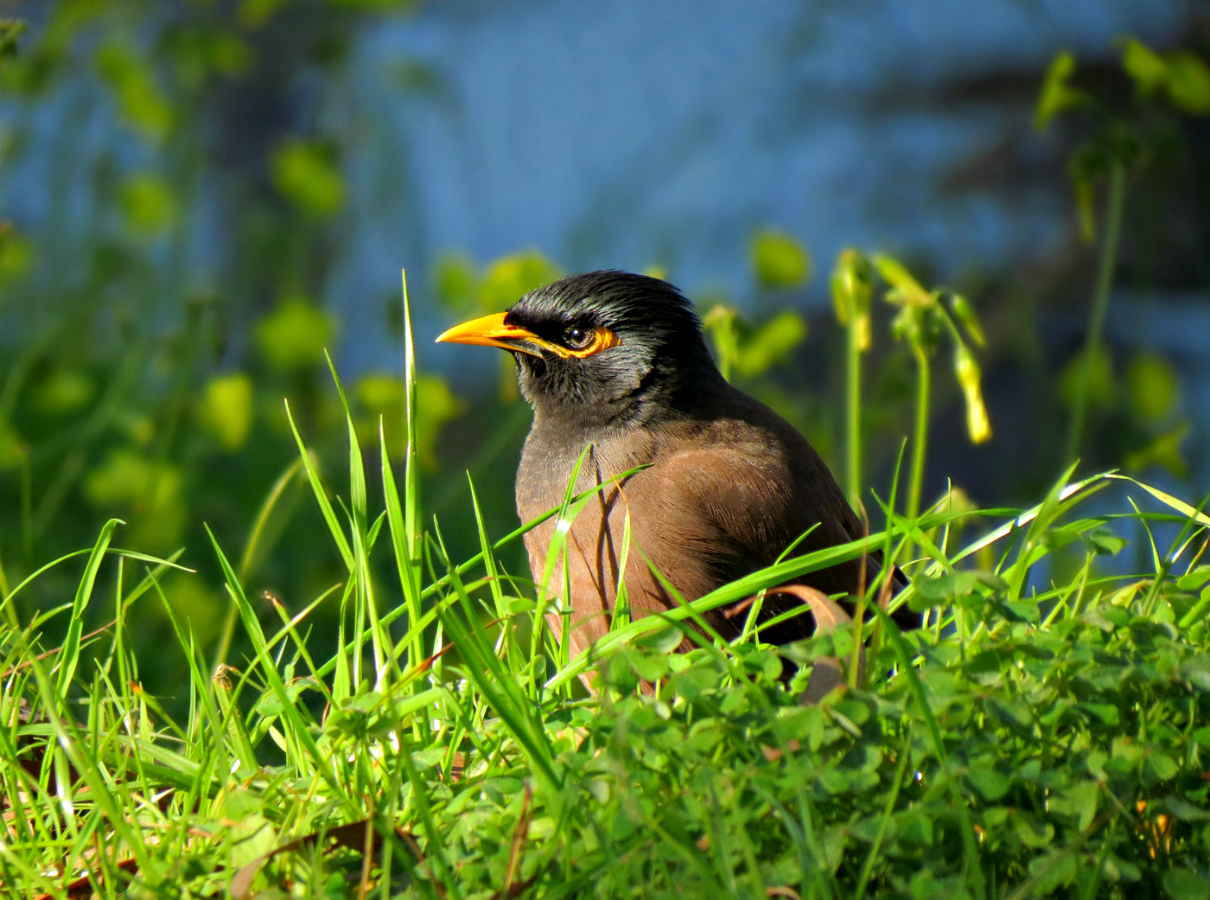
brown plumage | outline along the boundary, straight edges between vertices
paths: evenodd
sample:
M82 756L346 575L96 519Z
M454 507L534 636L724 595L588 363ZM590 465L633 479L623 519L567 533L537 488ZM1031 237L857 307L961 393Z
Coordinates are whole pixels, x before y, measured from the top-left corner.
M575 490L584 492L640 465L648 467L598 491L574 520L566 540L573 612L570 644L574 655L608 632L617 589L626 516L631 524L624 580L633 618L677 607L650 571L648 559L686 599L695 599L739 577L773 564L787 547L809 530L796 555L861 538L864 529L824 462L801 434L765 405L727 383L711 357L692 306L678 290L661 280L606 270L565 278L525 295L505 314L485 317L447 331L439 340L504 347L515 354L521 390L536 414L522 456L516 484L517 507L522 521L530 521L560 505L579 457L586 452ZM851 594L877 577L880 567L876 556L855 561L794 579L829 594ZM555 521L551 519L525 535L534 582L543 583ZM811 616L801 615L763 632L765 641L785 643L811 634ZM720 608L705 617L724 636L736 635L744 617L729 620ZM765 621L799 601L769 594L760 617ZM550 565L549 595L562 593L562 564Z

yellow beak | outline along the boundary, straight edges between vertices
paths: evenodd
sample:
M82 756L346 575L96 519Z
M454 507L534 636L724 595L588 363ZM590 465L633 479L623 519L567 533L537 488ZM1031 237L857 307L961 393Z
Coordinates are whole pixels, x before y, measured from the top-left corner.
M447 342L496 347L512 351L522 352L540 357L542 348L563 356L567 355L566 349L543 339L522 327L505 324L505 313L497 313L469 321L447 330L437 338L437 342Z

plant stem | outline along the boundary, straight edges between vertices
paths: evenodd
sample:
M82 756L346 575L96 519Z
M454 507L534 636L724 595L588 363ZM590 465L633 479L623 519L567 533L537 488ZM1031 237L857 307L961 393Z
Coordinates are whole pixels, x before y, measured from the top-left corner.
M906 513L908 520L914 520L919 516L923 484L923 470L927 447L928 419L931 376L928 357L924 347L914 342L912 346L917 365L917 392L911 466L909 480L908 504ZM908 557L913 553L912 542L908 542Z
M861 505L861 442L860 423L861 401L861 365L860 324L859 317L854 313L847 324L847 341L846 448L847 453L846 476L846 491L850 503L858 510Z
M1079 385L1074 399L1072 416L1064 461L1064 466L1075 460L1079 453L1086 417L1093 365L1099 348L1116 263L1125 193L1125 164L1119 160L1114 162L1110 174L1109 191L1104 238L1102 245L1095 291Z

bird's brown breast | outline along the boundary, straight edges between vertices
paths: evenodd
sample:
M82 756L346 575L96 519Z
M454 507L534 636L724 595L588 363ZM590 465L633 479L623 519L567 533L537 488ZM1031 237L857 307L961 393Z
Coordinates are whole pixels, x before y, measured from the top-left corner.
M566 547L572 617L571 650L578 653L607 632L622 583L634 618L674 608L678 605L650 570L656 568L686 601L695 599L734 579L774 563L785 548L812 528L802 552L851 540L861 534L857 521L824 463L801 435L768 408L738 391L726 387L711 415L683 417L582 440L538 418L527 440L517 480L517 505L522 521L529 521L560 505L580 454L587 448L574 492L581 493L603 485L583 506L567 528ZM534 580L552 599L564 595L563 563L547 559L556 523L552 518L525 536ZM798 579L830 593L857 590L861 566L855 562ZM810 634L810 617L797 617L765 636L774 643L784 643ZM716 610L706 618L723 635L734 636L739 625ZM784 609L784 600L767 599L766 612ZM645 468L610 483L613 478L641 466Z

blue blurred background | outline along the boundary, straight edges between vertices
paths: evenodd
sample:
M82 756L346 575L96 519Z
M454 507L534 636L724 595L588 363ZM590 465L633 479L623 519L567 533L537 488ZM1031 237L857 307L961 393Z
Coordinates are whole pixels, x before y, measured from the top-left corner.
M1200 2L1040 2L1028 0L733 2L522 0L515 2L52 2L0 2L5 20L0 126L0 558L9 584L62 553L90 544L107 515L128 521L120 542L162 554L178 549L205 577L172 584L170 594L203 635L216 633L226 606L202 524L207 521L250 582L300 605L341 575L302 480L282 397L337 493L345 493L343 414L321 353L328 347L349 393L360 436L372 448L381 414L392 453L402 444L400 268L407 268L417 335L426 510L438 516L452 557L473 553L477 542L465 479L469 469L493 535L513 529L511 482L528 419L501 354L431 344L437 332L464 317L505 307L525 290L560 273L604 267L658 272L688 291L705 313L721 304L764 354L734 377L800 426L835 466L840 463L844 340L831 308L827 276L843 247L895 254L924 284L961 290L981 317L988 340L978 352L994 438L976 448L966 437L963 395L952 374L938 374L925 490L931 500L952 481L981 505L1032 504L1061 471L1074 382L1082 362L1106 206L1104 146L1128 160L1122 233L1101 354L1093 362L1082 471L1120 466L1196 503L1210 487L1210 133L1205 61L1210 54L1210 10ZM885 495L894 458L911 424L911 355L888 328L894 310L878 301L867 379L868 485ZM1096 103L1035 127L1047 68L1062 50L1075 58L1071 87ZM1122 62L1130 35L1175 75L1160 88ZM259 512L281 477L287 484L245 557ZM26 602L57 603L53 578ZM149 612L148 643L164 625Z

